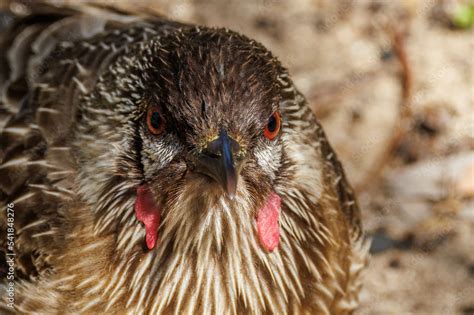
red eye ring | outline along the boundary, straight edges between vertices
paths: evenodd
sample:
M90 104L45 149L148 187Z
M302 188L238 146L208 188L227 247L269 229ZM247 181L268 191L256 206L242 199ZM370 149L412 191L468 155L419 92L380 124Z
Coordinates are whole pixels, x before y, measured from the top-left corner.
M165 130L166 124L166 122L159 107L155 106L153 106L148 109L147 114L146 120L148 129L152 134L157 136L162 134Z
M281 128L281 116L279 112L274 112L270 117L267 124L265 126L264 131L264 135L267 139L272 140L276 138L276 137L279 133Z

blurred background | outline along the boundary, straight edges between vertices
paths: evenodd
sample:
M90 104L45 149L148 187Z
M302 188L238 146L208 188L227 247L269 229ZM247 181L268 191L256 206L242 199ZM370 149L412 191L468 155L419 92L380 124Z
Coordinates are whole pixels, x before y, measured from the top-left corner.
M211 1L173 0L145 1L107 0L94 2L139 10L153 10L175 20L211 26L227 27L260 41L276 55L289 70L297 86L303 93L327 132L328 136L344 165L349 178L358 193L366 231L373 238L371 263L366 272L361 307L357 314L474 314L474 27L474 1L438 0L401 0L397 1L339 0L215 0ZM11 4L21 12L28 1ZM59 4L67 1L50 1ZM0 4L9 5L7 0Z

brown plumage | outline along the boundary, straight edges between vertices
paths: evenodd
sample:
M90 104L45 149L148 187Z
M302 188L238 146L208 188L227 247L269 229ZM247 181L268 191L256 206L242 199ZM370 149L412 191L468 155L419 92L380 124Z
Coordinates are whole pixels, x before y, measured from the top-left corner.
M2 88L0 114L0 200L5 204L13 202L15 211L17 281L15 306L18 313L105 314L181 313L212 314L348 314L356 307L360 285L359 273L365 263L366 255L357 203L343 171L320 126L278 60L259 43L228 30L187 25L144 14L132 15L116 10L93 7L58 9L48 6L36 6L24 17L13 16L0 38L0 83ZM261 211L281 198L277 227L267 226ZM146 214L159 221L158 231L144 218ZM268 229L273 233L269 240L260 229ZM140 189L145 187L146 195L141 204ZM142 213L141 206L151 208Z

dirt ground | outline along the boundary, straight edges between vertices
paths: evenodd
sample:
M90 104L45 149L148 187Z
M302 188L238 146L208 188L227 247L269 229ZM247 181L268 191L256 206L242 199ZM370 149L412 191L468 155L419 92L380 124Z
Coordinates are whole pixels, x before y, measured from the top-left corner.
M474 28L462 29L453 25L458 7L472 5L473 1L435 0L368 1L364 0L257 0L253 1L223 0L203 1L179 0L135 1L134 6L158 10L173 19L205 25L227 27L262 42L288 67L297 86L303 92L325 128L329 138L342 160L351 181L357 190L367 232L373 239L371 263L365 274L365 285L361 298L362 305L357 314L474 314ZM122 5L128 1L110 0L106 4Z

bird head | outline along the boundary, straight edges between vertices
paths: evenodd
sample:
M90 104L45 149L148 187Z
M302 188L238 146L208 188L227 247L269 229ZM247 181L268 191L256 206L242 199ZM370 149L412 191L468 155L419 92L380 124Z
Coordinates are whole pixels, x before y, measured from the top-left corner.
M128 183L136 188L135 217L145 225L148 249L155 247L158 228L162 238L188 237L189 243L196 245L202 242L202 234L210 234L222 245L225 231L239 225L247 225L241 233L252 233L257 221L258 237L265 248L272 250L278 242L278 226L279 198L274 188L285 172L284 118L280 110L282 99L282 76L287 72L263 46L239 34L224 29L189 28L139 43L131 51L119 58L101 78L94 94L96 98L91 104L108 104L114 117L104 117L105 123L115 125L116 134L103 145L114 145L114 150L107 150L113 157L115 172L121 175L116 184L126 176ZM108 225L113 218L109 212L98 221L101 228ZM115 207L112 211L116 215L132 215ZM112 96L108 91L115 91Z

